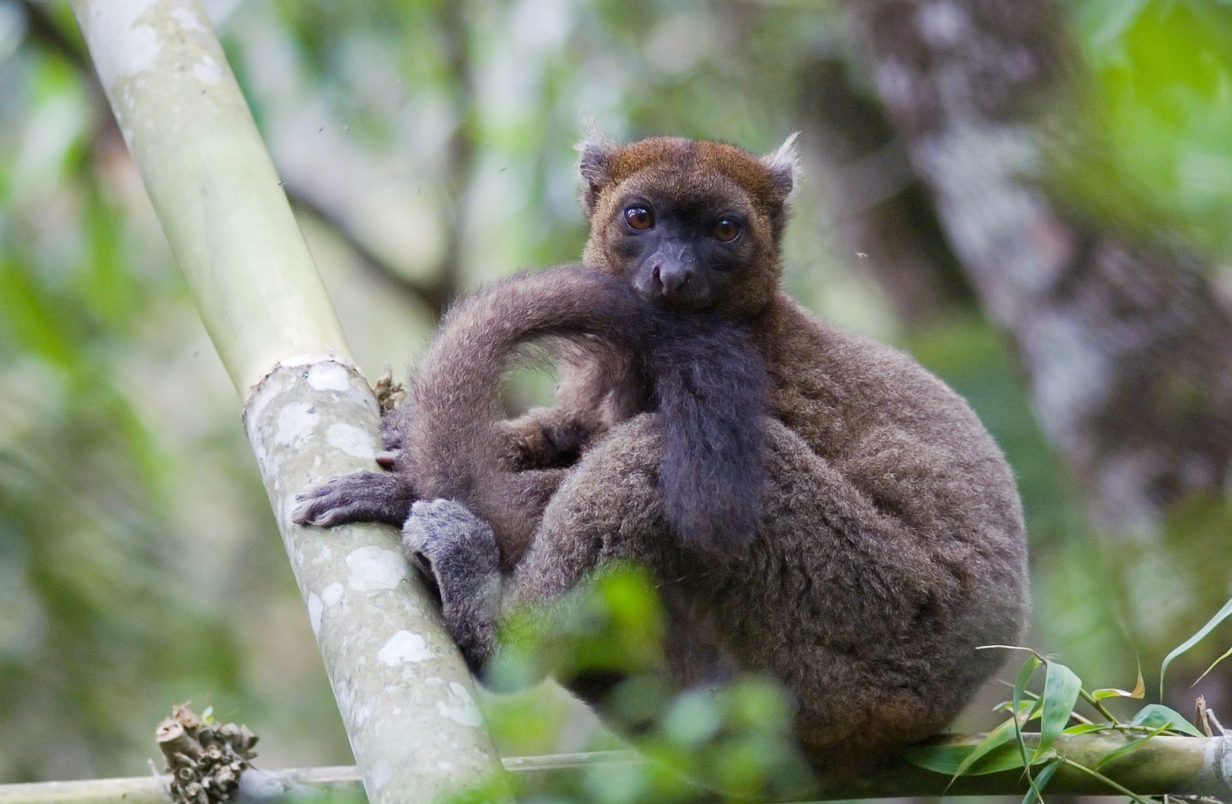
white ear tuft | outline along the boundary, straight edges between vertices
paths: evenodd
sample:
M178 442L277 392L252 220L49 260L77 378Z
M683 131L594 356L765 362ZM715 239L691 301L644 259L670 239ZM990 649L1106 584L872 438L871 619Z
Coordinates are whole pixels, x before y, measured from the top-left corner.
M799 131L791 133L782 144L771 153L762 158L762 162L771 173L776 191L780 201L785 201L800 176L800 161L796 146Z
M576 147L580 154L579 171L583 180L582 197L582 206L588 218L592 214L599 189L610 180L609 169L609 160L619 148L618 144L603 134L592 120L586 120L583 127L583 138Z
M579 152L583 153L589 148L597 148L604 151L615 150L619 145L605 134L598 126L593 118L586 118L581 121L582 137L575 147Z

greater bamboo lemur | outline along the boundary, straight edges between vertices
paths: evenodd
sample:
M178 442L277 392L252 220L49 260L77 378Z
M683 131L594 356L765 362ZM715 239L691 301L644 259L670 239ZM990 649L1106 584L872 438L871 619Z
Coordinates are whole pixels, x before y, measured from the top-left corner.
M386 423L395 471L347 476L305 494L295 519L314 525L373 518L401 525L407 551L427 556L440 589L446 623L473 668L482 669L496 650L498 617L511 607L559 597L605 563L629 559L647 566L672 604L668 646L671 681L683 686L733 670L768 673L794 695L796 737L817 770L830 775L861 770L944 727L1001 660L978 645L1013 641L1028 608L1024 527L1013 477L1000 451L964 401L903 353L816 320L779 289L779 246L796 164L792 140L764 159L724 144L654 137L622 147L600 139L582 145L583 203L591 228L581 265L517 277L458 305L417 369L410 400ZM544 340L568 366L556 406L500 422L495 390L516 346Z

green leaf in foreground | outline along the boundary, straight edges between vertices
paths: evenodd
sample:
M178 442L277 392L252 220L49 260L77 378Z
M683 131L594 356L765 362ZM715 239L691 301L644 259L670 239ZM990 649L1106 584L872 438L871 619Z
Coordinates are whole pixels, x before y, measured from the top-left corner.
M1039 798L1042 802L1041 792L1045 786L1057 769L1062 763L1059 758L1054 757L1051 761L1036 774L1033 781L1031 790L1027 792L1022 800L1022 804L1027 804L1035 798Z
M1205 637L1224 620L1232 615L1232 599L1229 599L1225 604L1202 628L1173 650L1166 656L1161 665L1160 676L1160 695L1163 696L1164 684L1164 678L1168 667L1173 660L1190 649Z
M1130 751L1150 739L1158 735L1167 729L1165 726L1161 726L1140 737L1125 744L1109 752L1099 759L1093 767L1096 770L1117 757Z
M1025 767L1029 763L1027 749L1023 740L1021 728L1022 722L1019 718L1023 699L1027 692L1026 688L1031 676L1036 668L1044 661L1036 655L1031 655L1023 664L1016 677L1012 697L1012 710L1014 717L1010 722L1013 726L1022 763ZM1028 712L1027 719L1041 703L1037 700Z
M1013 721L1005 721L978 745L960 744L947 744L916 746L909 748L904 754L905 759L917 766L956 778L962 776L975 776L1022 768L1022 757L1017 746L1009 743L1014 734Z
M1051 747L1067 725L1081 691L1081 680L1070 668L1054 661L1048 661L1042 703L1040 741L1035 751L1033 762L1038 761L1041 755Z
M1194 684L1195 684L1207 675L1220 663L1225 659L1232 655L1232 649L1230 649L1219 657L1195 680Z
M1112 727L1107 723L1079 723L1064 729L1063 733L1069 735L1073 735L1090 733L1109 730Z
M1145 696L1145 683L1142 675L1140 662L1139 662L1136 675L1136 682L1133 690L1128 691L1115 688L1104 688L1095 690L1091 692L1091 697L1096 701L1100 701L1107 698L1118 697L1136 700L1142 700Z
M1174 710L1161 704L1149 704L1138 711L1131 720L1130 725L1155 730L1166 730L1179 732L1198 737L1205 737L1202 733L1185 718Z

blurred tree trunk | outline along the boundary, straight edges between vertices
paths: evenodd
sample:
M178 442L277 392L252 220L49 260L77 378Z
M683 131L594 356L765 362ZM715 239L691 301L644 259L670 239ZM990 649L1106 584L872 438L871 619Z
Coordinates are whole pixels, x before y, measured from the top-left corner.
M972 292L942 234L927 191L913 171L903 141L892 128L876 101L853 90L846 61L842 53L823 53L802 65L798 109L807 118L802 128L817 140L813 155L835 219L834 225L840 248L858 270L872 274L900 320L910 327L925 325L956 305L972 302Z
M1015 0L886 0L848 3L848 16L864 49L881 103L903 142L912 167L931 192L948 240L990 316L1011 334L1030 382L1035 412L1045 432L1086 485L1095 522L1106 529L1147 528L1172 504L1196 492L1222 493L1232 459L1232 318L1227 301L1217 295L1202 260L1184 249L1137 241L1088 221L1056 202L1039 185L1045 160L1031 128L1039 111L1057 99L1067 80L1070 57L1059 7L1053 2L1026 3Z

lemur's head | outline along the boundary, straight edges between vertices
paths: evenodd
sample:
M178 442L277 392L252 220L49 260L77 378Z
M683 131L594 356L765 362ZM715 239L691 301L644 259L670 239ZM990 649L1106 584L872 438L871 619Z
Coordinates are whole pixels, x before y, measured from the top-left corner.
M766 306L777 289L780 271L779 247L797 167L794 134L769 156L758 157L728 144L657 136L621 147L598 136L581 143L580 173L584 182L582 202L591 228L582 261L606 272L624 277L642 297L657 305L684 312L711 311L736 319L754 315Z

